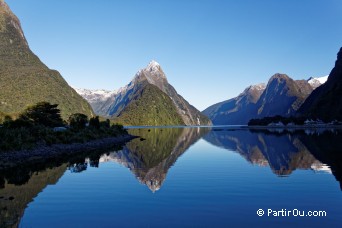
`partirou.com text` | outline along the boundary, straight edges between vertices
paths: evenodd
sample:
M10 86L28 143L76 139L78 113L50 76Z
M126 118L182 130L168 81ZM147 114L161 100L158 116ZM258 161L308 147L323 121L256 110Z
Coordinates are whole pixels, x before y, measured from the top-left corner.
M323 210L308 210L290 209L292 210L284 209L279 210L267 209L258 209L257 211L257 215L259 216L278 217L325 217L327 216L327 212Z

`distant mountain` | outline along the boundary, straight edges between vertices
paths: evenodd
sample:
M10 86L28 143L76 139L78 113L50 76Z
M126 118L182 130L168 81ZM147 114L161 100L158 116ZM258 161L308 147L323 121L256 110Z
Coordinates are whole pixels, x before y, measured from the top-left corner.
M151 61L149 65L146 68L139 70L131 82L127 85L114 92L107 98L103 100L100 99L96 102L92 103L86 95L80 93L84 98L88 100L96 111L96 114L103 116L108 116L118 120L124 120L124 123L128 125L134 125L132 121L135 119L140 119L139 123L143 125L156 125L156 123L151 123L157 119L163 119L162 117L168 116L166 120L170 120L171 116L175 121L171 121L157 122L161 125L206 125L211 124L211 121L205 116L200 113L196 108L191 105L181 96L177 92L168 82L166 76L161 67L156 61ZM178 122L180 118L183 122ZM149 123L145 121L149 119Z
M41 62L39 58L31 51L26 40L19 20L12 12L6 3L2 0L0 0L0 111L6 113L18 113L25 109L27 105L31 105L43 101L59 104L62 116L65 120L71 113L83 113L89 116L93 115L92 109L86 101L72 89L57 71L51 70Z
M337 55L337 59L334 67L329 75L327 82L323 85L319 87L309 96L305 102L298 111L299 114L307 116L313 118L319 118L328 121L336 119L338 120L342 120L342 66L342 47Z
M210 118L215 125L232 125L247 124L250 119L279 115L286 116L294 114L296 112L313 90L325 82L325 77L317 78L311 78L308 80L294 80L284 74L275 74L270 79L267 84L260 84L248 87L237 97L218 103L207 108L202 113Z
M295 81L288 76L284 74L276 74L271 77L268 83L265 90L257 103L258 109L256 118L262 118L262 117L279 115L284 116L288 116L295 113L303 103L313 90L309 83L305 80L299 80Z
M101 112L100 111L100 109L105 101L106 101L110 98L116 95L116 91L110 91L101 89L95 90L85 89L73 87L75 91L85 99L88 101L88 102L92 107L95 113Z
M314 89L318 88L318 87L326 82L328 78L328 76L323 76L325 77L317 77L319 78L314 77L310 77L308 80L308 82L311 86Z
M215 125L243 124L245 124L252 118L254 118L257 111L257 106L256 104L264 90L265 90L266 86L265 84L260 84L256 85L250 86L243 91L240 95L235 98L230 99L213 105L204 110L202 113L210 118Z

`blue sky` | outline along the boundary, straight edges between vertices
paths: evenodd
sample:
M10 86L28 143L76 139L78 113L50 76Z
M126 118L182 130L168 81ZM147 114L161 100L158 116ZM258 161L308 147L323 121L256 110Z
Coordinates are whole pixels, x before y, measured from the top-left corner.
M342 45L342 1L338 0L240 0L232 1L196 0L168 0L151 1L135 0L116 1L102 0L93 1L87 0L60 0L56 1L38 0L6 0L8 4L21 21L27 39L31 48L47 66L60 72L70 85L90 89L101 88L113 90L125 85L131 80L139 69L144 67L153 59L160 63L170 82L183 97L201 111L210 105L236 96L248 85L265 82L275 73L285 73L296 80L311 77L328 75L334 64L337 52Z

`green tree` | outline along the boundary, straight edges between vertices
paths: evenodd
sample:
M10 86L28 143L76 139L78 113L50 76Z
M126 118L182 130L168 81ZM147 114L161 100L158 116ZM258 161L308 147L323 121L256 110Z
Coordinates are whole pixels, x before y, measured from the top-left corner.
M70 126L71 127L75 129L83 129L85 128L87 123L88 123L88 117L85 115L81 113L74 113L76 114L72 114L69 118L69 122Z
M57 108L58 104L51 104L48 102L40 102L35 105L26 108L22 114L20 114L19 119L27 120L32 122L35 125L41 125L49 127L63 126L63 121L60 114L60 110Z
M89 127L96 128L94 129L99 129L100 127L100 125L99 116L94 117L90 118L89 123Z
M102 126L100 127L106 128L110 128L110 120L108 119L104 120L106 121L101 121L100 125Z

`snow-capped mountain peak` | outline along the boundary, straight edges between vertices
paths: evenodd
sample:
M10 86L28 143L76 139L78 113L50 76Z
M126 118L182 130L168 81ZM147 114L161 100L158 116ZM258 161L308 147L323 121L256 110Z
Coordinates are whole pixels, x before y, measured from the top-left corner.
M251 85L251 87L249 88L254 89L260 91L261 91L265 90L266 86L266 84L264 83L259 83L261 84Z
M153 60L149 63L148 67L152 67L150 68L156 67L160 67L160 65L157 61Z
M153 72L157 73L162 71L161 68L160 64L154 60L152 60L145 69L143 69L146 73L146 71L149 72L153 73Z
M318 87L326 82L328 78L328 76L324 76L322 77L311 77L307 80L308 82L314 89Z
M79 94L89 102L91 103L92 102L104 101L108 99L109 97L113 96L118 92L114 91L110 91L102 89L92 90L73 87L78 94Z

